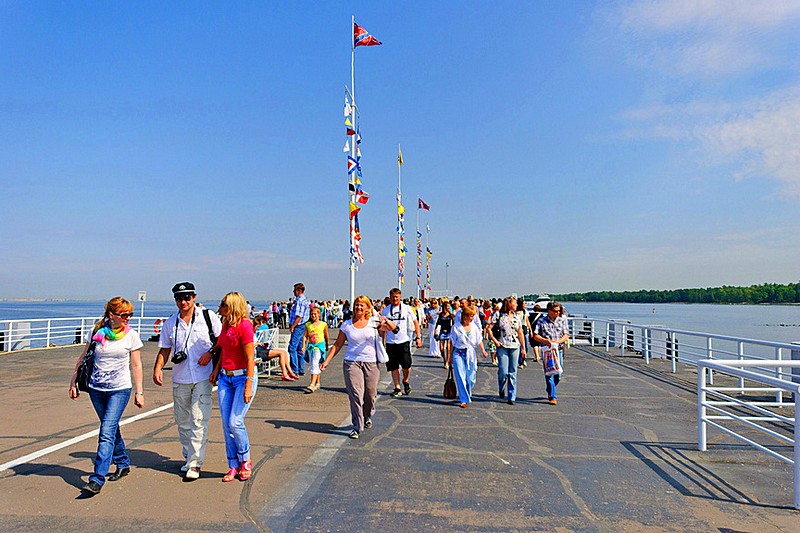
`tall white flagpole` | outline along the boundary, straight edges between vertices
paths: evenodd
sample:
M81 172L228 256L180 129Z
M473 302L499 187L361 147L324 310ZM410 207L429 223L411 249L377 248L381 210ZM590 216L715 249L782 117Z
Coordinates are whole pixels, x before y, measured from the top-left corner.
M416 218L416 236L417 260L416 264L417 282L417 292L416 296L419 298L421 294L421 240L419 228L419 199L418 201L417 211Z
M401 151L400 144L398 144L398 174L397 197L397 225L398 223L397 231L398 263L397 262L398 270L398 279L397 288L401 288L402 284L402 277L400 268L402 248L401 235L401 219L400 208L402 204L401 187L401 168L400 157Z
M354 247L355 235L354 217L350 217L350 204L355 202L355 191L350 189L350 182L356 179L350 174L348 174L348 185L349 199L348 208L350 243L350 251L349 255L350 267L350 306L354 305L355 296L356 266L356 256ZM354 133L350 148L350 155L355 161L356 155L358 130L356 122L356 107L354 77L354 29L355 27L354 16L352 16L349 31L349 37L351 45L351 85L350 87L352 100L351 119L353 126ZM357 169L354 176L357 178Z

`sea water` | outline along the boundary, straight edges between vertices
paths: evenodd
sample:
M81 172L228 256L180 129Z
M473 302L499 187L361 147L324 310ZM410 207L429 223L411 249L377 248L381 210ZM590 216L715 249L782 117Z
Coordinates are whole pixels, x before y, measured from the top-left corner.
M725 305L703 304L643 304L564 302L565 308L570 315L582 315L593 318L627 320L635 324L650 325L708 333L779 342L800 342L800 306L786 305ZM104 301L0 301L0 320L79 317L99 317L103 311ZM145 302L144 316L165 318L176 311L175 303L171 301ZM268 303L256 301L252 303L259 312L267 308ZM134 302L136 317L141 315L141 302ZM216 310L218 301L205 302L209 308Z

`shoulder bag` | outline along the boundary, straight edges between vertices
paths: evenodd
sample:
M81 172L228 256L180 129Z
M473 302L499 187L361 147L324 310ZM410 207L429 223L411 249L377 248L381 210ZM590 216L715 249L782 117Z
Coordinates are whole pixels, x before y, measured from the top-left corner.
M446 399L455 399L457 396L457 390L456 385L454 379L453 371L453 367L452 362L449 368L447 379L444 384L443 393L443 397Z
M379 363L388 363L389 359L385 346L380 337L378 330L378 326L370 326L375 328L375 340L376 362Z
M96 347L96 341L91 341L77 371L76 384L79 391L88 392L89 390L89 384L94 367L94 362Z

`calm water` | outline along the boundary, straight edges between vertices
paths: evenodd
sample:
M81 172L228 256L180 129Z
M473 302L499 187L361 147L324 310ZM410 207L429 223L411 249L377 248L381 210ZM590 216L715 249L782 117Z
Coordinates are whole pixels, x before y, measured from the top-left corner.
M570 314L578 314L598 318L624 319L639 324L657 325L678 329L682 329L781 342L800 342L800 306L759 305L662 304L587 303L565 302L565 307ZM89 317L102 315L104 302L84 302L66 301L62 302L0 302L0 320L34 318L75 317ZM145 302L145 315L151 317L166 317L176 309L173 301L161 302ZM253 302L257 309L261 310L267 306L267 302ZM206 303L216 310L216 300ZM141 309L137 301L135 313L138 317Z

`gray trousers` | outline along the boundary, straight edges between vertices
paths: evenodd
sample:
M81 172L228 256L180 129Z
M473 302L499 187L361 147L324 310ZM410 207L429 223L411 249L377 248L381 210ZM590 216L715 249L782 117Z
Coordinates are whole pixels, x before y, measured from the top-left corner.
M364 431L364 422L366 418L371 418L375 411L375 403L380 375L380 371L376 362L357 362L345 361L343 367L344 381L349 396L352 422L354 429L360 432Z
M208 424L212 409L212 387L208 379L194 384L173 384L174 416L178 429L179 436L186 467L201 467L204 461L208 432Z

